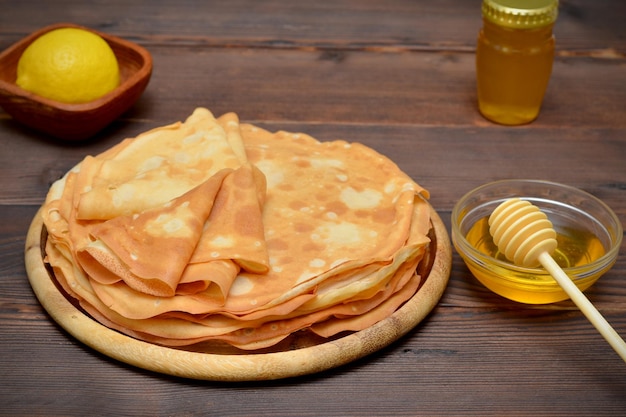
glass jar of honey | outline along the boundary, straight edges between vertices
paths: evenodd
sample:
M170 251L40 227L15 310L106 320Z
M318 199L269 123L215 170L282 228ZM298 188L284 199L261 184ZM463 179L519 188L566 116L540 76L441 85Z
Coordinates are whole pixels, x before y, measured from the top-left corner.
M558 12L558 0L483 0L482 6L483 24L478 36L476 60L477 91L479 111L486 118L497 123L507 125L518 125L532 122L538 115L552 70L555 39L552 31Z

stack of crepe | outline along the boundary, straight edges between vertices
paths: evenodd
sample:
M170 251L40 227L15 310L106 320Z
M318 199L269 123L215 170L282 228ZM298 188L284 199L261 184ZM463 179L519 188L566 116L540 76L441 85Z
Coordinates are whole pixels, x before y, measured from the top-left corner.
M45 258L62 288L89 314L103 324L138 339L166 346L184 346L213 341L247 350L271 347L296 331L308 331L325 338L348 331L360 331L389 316L417 291L421 278L415 271L429 244L430 216L428 193L388 159L362 144L340 141L320 142L309 136L284 132L272 133L252 125L241 123L233 112L216 118L206 109L198 107L186 121L160 127L123 142L95 157L88 156L51 187L42 211L48 235Z

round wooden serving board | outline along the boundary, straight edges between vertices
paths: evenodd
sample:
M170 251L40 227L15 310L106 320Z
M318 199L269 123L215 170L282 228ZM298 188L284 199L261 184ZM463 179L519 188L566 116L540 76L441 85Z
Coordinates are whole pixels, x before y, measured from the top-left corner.
M37 298L53 320L74 337L88 346L116 360L154 372L194 379L220 381L243 381L279 379L315 373L343 365L379 350L400 338L422 321L437 304L447 285L451 266L451 247L446 228L438 214L431 207L432 229L430 251L419 268L424 277L424 281L414 296L392 315L367 329L330 340L306 336L307 332L303 332L280 344L274 350L259 352L234 352L225 347L204 346L192 351L159 346L135 339L108 328L93 319L79 308L60 291L43 260L46 235L40 212L34 217L28 232L25 249L25 262L29 280Z

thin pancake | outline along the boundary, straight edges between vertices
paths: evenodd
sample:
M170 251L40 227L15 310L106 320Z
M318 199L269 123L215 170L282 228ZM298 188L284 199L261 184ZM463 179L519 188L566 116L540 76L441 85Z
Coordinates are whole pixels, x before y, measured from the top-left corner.
M414 272L430 241L427 236L430 226L428 192L403 173L392 161L364 145L342 141L320 142L304 134L274 133L240 122L233 112L216 119L207 109L198 109L183 123L175 123L126 140L103 154L86 158L50 189L43 218L50 234L46 256L64 290L79 300L84 309L106 325L143 340L177 347L209 340L221 341L246 350L270 346L298 330L309 328L324 336L366 328L390 314L416 291L421 279Z

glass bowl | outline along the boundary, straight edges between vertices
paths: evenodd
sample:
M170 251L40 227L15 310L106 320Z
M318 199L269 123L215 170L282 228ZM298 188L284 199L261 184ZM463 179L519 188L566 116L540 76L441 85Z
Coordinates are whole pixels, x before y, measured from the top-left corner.
M464 195L454 207L451 220L453 245L472 273L481 283L494 292L511 300L531 304L545 304L569 299L567 295L544 268L525 268L515 266L498 251L489 233L488 218L498 205L509 198L517 197L529 201L540 208L548 217L557 232L558 247L552 255L566 273L581 290L587 289L614 265L623 237L622 225L614 212L605 204L594 196L574 187L546 181L520 179L498 181L481 186Z

